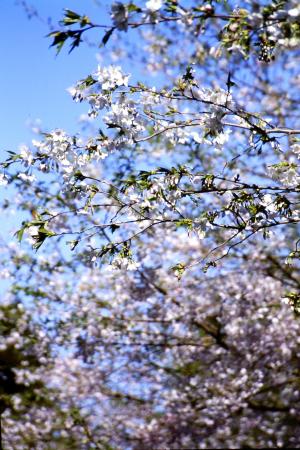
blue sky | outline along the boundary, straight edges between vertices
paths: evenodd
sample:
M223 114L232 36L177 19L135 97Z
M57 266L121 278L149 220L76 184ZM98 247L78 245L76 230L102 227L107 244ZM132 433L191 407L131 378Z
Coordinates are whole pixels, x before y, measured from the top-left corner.
M20 143L29 143L32 136L26 123L31 120L40 119L45 129L64 128L71 130L75 128L79 114L87 109L74 104L66 89L79 79L85 76L95 69L97 62L95 56L97 52L96 48L89 48L85 45L68 55L66 50L56 57L55 49L49 49L51 40L45 37L49 31L48 18L51 16L54 26L62 15L62 8L69 8L77 12L89 14L99 23L108 23L107 13L110 2L101 2L101 8L96 0L53 0L49 1L39 0L28 0L29 4L37 9L43 21L33 17L30 21L24 10L16 0L6 0L1 3L0 51L2 62L0 74L1 95L0 118L1 127L0 148L0 156L2 160L6 150L16 150Z

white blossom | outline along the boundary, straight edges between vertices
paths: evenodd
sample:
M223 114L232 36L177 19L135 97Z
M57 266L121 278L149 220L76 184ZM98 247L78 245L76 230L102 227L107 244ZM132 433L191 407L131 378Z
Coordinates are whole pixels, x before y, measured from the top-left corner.
M102 90L110 90L114 89L119 86L128 86L129 75L124 75L120 67L111 65L111 66L100 68L102 67L98 66L98 70L94 74L100 84Z
M145 3L146 8L150 11L153 12L159 11L158 10L162 7L163 3L162 0L150 0Z

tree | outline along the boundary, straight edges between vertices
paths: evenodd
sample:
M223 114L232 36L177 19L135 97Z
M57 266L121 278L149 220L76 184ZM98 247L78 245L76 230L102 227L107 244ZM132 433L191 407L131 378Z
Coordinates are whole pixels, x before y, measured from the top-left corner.
M31 313L35 326L42 328L50 349L39 370L50 401L45 408L36 404L31 413L35 427L29 431L7 422L5 440L16 448L31 448L30 433L36 433L37 448L73 448L134 449L299 447L299 269L298 264L299 180L297 159L300 150L297 88L300 35L300 9L296 1L242 2L237 10L232 1L189 2L188 7L176 1L151 0L145 3L111 3L111 24L100 24L83 14L66 9L58 30L51 32L52 44L59 53L69 41L71 52L82 44L87 33L103 31L101 50L108 62L69 89L75 101L89 103L86 128L74 136L62 130L40 131L41 138L13 153L3 163L2 185L9 183L20 195L4 203L6 209L17 202L25 217L16 235L24 249L3 245L13 282L10 295ZM132 66L132 75L111 61L117 60ZM39 428L41 418L47 424L44 439ZM157 73L155 88L153 74Z

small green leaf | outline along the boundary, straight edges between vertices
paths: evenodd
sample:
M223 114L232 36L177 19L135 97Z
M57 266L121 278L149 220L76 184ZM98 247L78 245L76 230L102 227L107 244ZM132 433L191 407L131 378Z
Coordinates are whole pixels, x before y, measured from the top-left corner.
M70 250L73 251L79 243L79 239L75 240L69 242L70 246Z
M134 12L142 12L142 9L138 7L138 6L133 3L129 3L127 6L128 11L129 13Z
M110 227L111 232L114 233L119 227L120 229L120 226L115 224L112 224Z
M102 40L102 45L103 43L104 47L110 38L115 28L114 27L110 29L105 33L105 34Z
M54 38L52 44L49 46L51 47L55 46L57 51L57 55L60 52L65 42L68 38L68 32L56 31L49 34L48 33L48 37L50 37Z
M190 230L191 230L193 226L193 222L192 219L186 218L182 219L180 219L175 221L176 226L179 227L184 227Z
M78 170L78 172L77 170L74 174L74 177L76 181L83 181L86 177L81 173L82 172Z
M179 280L183 277L182 276L186 269L186 267L183 263L179 263L177 264L170 269L174 272L174 273L178 280Z
M15 235L17 238L19 242L21 242L23 237L24 232L26 227L24 227L22 228L15 233Z
M65 17L69 18L70 19L77 20L81 18L81 16L73 11L69 9L66 8L65 11Z

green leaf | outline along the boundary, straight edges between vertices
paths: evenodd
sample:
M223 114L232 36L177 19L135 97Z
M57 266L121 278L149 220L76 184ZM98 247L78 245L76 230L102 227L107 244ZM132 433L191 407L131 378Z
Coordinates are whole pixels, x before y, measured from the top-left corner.
M102 40L102 45L103 43L104 47L110 38L115 28L114 27L110 29L105 33L105 34Z
M229 71L227 80L226 84L228 91L229 92L230 92L230 88L236 85L235 83L231 81L231 71L230 73Z
M48 237L54 236L57 234L45 228L44 223L38 230L37 235L32 236L35 241L35 243L33 246L36 250L39 249L44 242Z
M60 31L56 31L46 35L49 37L50 37L54 38L52 44L49 46L51 47L55 46L57 51L57 55L60 52L65 42L68 38L68 33L66 32Z
M81 81L81 85L83 85L85 87L89 87L96 83L97 81L90 75Z
M78 14L71 10L66 8L65 11L65 17L69 18L70 19L77 20L81 18L82 17Z
M15 233L14 236L16 236L19 242L21 242L23 237L24 232L26 227L24 227L22 228Z
M68 242L70 245L70 250L73 251L79 243L79 239L75 240Z
M120 226L115 224L112 224L110 227L111 232L114 233L119 227L120 229Z
M128 11L129 13L134 12L142 12L142 9L138 7L138 6L133 3L129 3L127 6Z
M88 16L84 15L86 16L82 16L81 19L80 23L81 27L83 27L87 25L91 24L91 22Z
M80 45L81 39L81 32L78 32L74 38L73 39L72 43L70 47L69 54L77 47Z
M202 273L207 273L208 269L211 267L216 267L217 265L215 261L211 261L209 262L204 266L202 270L204 272Z
M192 82L194 80L193 69L190 65L188 67L187 65L186 71L182 78L183 78L184 81L188 82Z
M172 267L171 268L171 269L174 273L178 280L180 280L181 279L184 272L185 272L186 268L185 264L181 263L179 263Z
M77 170L74 174L74 177L76 181L83 181L86 177L81 173L82 172L78 170L78 172Z
M189 229L190 230L191 230L193 226L193 222L192 219L184 218L185 219L180 219L175 221L176 226L179 227L184 227Z

